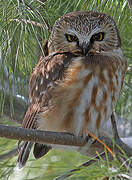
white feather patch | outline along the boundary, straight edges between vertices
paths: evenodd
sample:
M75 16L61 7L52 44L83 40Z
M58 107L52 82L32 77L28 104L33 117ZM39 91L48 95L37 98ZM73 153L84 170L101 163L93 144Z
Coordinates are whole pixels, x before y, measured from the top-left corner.
M75 134L78 135L80 131L83 124L84 119L85 121L84 117L84 113L86 109L87 106L89 106L91 99L92 90L95 84L97 84L98 80L99 79L95 76L92 76L91 80L90 80L85 88L82 93L80 99L79 105L76 107L74 115L74 121L75 125L74 123L75 129L74 127L75 131Z

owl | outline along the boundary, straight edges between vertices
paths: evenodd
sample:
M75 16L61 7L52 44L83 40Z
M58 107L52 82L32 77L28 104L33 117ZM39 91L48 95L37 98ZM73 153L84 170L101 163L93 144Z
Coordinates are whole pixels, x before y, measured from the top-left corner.
M113 19L104 13L88 11L71 12L59 18L54 25L50 36L44 46L45 57L41 56L39 61L34 70L31 76L29 85L30 89L29 94L30 104L24 118L22 125L23 128L29 128L42 130L46 131L65 132L71 133L77 135L87 136L89 131L90 132L97 136L102 129L106 121L110 119L111 114L114 109L120 94L122 88L124 76L127 68L127 63L126 59L123 55L121 47L121 41L117 27ZM19 152L18 161L19 167L24 166L28 158L33 142L24 142L24 143ZM54 145L47 145L35 143L33 153L35 158L39 158L46 154Z

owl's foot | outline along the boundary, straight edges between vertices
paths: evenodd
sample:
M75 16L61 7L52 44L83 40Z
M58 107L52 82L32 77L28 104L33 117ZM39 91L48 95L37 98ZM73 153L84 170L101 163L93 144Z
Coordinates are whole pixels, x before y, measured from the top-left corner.
M79 148L79 152L83 154L87 154L87 152L92 144L96 143L96 141L97 141L105 147L112 156L114 156L114 154L112 150L101 140L95 135L92 133L88 131L88 136L84 137L87 138L87 142L84 146Z
M95 135L92 133L88 131L88 134L96 141L97 141L105 147L112 156L114 156L114 154L112 150L101 140Z
M82 147L79 148L79 152L83 154L87 154L87 152L90 147L96 140L97 139L95 139L91 136L88 134L88 136L87 136L83 134L83 135L80 136L86 140L86 144Z

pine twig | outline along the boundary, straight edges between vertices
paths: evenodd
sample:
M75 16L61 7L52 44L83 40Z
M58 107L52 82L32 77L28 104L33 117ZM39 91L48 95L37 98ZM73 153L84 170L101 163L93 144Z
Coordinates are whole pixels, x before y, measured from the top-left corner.
M63 179L67 178L71 176L73 172L79 171L81 168L82 167L86 167L91 165L96 162L96 160L100 159L101 156L102 158L105 154L105 152L100 153L99 155L97 155L91 159L82 164L76 168L68 171L65 173L53 179L56 180L65 180Z
M21 22L23 22L34 25L35 26L40 28L43 27L43 24L33 21L21 19L22 20L16 19L10 19L10 21Z
M45 4L45 3L39 0L35 0L38 2L43 5L44 8ZM45 0L45 1L46 1L47 0Z
M5 94L5 101L3 107L3 111L2 115L3 115L11 119L12 120L13 120L18 123L21 124L26 110L27 108L27 103L21 98L14 96L13 97L13 105L12 103L13 109L14 110L11 114L10 107L10 102L11 104L10 100L11 96L10 98L11 95ZM2 92L1 90L0 93Z
M11 158L18 154L18 148L15 148L10 151L4 154L0 155L0 161L2 161L8 158Z
M37 14L40 16L44 23L45 27L47 30L48 31L50 31L50 26L47 20L43 17L42 16L37 10ZM31 10L29 11L34 11L34 10L28 3L24 2L24 5L26 5L27 9ZM23 1L22 0L18 0L21 2L19 3L23 3Z

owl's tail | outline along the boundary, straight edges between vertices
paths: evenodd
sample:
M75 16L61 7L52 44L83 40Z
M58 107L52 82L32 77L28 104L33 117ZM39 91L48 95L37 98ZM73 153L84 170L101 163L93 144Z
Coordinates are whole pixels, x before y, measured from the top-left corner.
M17 162L17 166L19 169L23 167L26 163L26 161L27 161L32 147L34 143L30 142L25 142L22 146L19 153ZM40 158L46 154L48 153L48 152L52 147L47 145L36 143L35 143L33 152L34 156L36 159Z
M31 142L25 142L20 149L17 162L17 166L18 168L22 168L26 163L26 162L28 159L31 149L33 145L33 143Z

